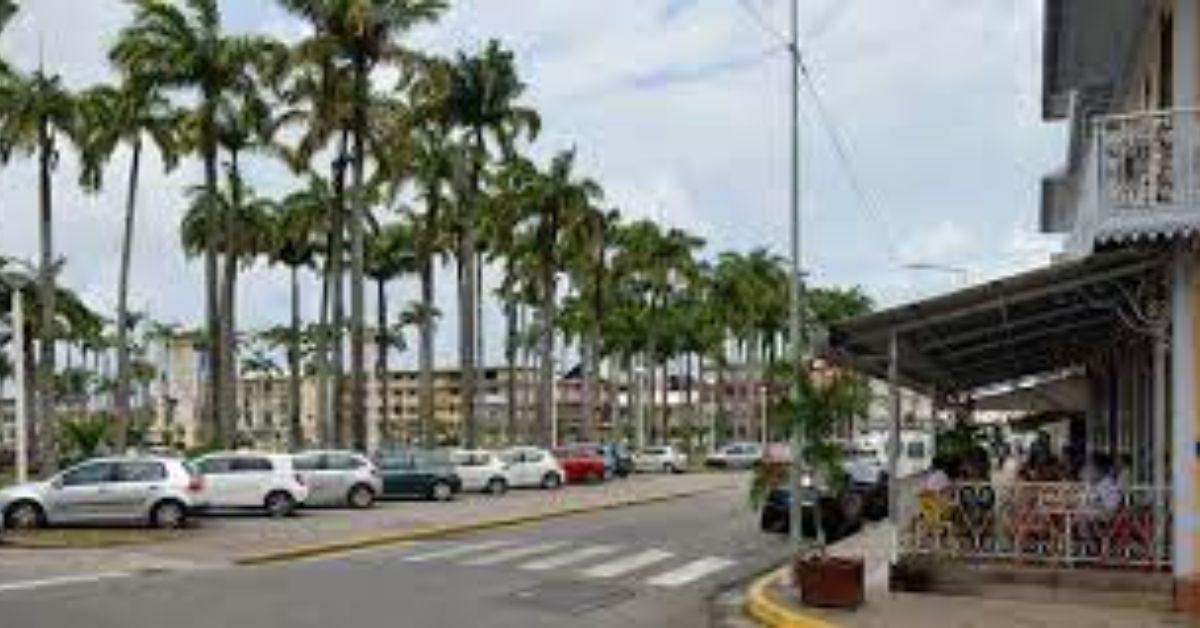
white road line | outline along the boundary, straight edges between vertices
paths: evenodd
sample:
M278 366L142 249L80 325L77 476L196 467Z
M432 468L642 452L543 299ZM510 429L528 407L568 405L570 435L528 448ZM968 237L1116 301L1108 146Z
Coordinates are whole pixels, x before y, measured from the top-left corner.
M610 578L640 569L672 557L672 553L656 549L652 549L595 566L583 571L583 575L594 578Z
M131 577L136 575L132 572L103 572L90 574L65 576L45 579L21 581L6 583L0 583L0 593L29 590L74 584L92 583L106 580Z
M487 566L515 560L553 551L565 546L567 542L550 542L512 548L462 562L463 565L476 566Z
M408 562L425 562L435 560L458 558L472 553L485 551L513 544L509 541L490 541L480 543L460 544L431 551L403 557L402 560Z
M536 571L543 571L562 567L589 559L608 555L617 552L620 548L616 546L599 545L601 546L590 546L534 561L521 565L520 569Z
M721 570L733 566L736 562L728 559L715 557L708 557L691 562L674 570L663 573L648 580L648 585L671 588L679 587L690 583Z

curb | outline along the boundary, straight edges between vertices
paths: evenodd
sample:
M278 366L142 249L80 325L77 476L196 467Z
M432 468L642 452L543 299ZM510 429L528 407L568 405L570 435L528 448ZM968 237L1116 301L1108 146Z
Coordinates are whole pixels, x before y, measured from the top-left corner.
M335 542L317 544L245 556L234 559L232 563L239 566L258 566L286 562L380 546L390 545L505 527L510 527L542 521L635 506L648 505L724 490L724 487L694 490L606 504L568 508L546 512L489 519L467 523L441 525L389 533L383 533Z
M771 628L835 628L835 625L824 620L799 613L789 607L774 600L767 592L768 588L787 573L787 565L756 579L749 587L746 597L745 610L750 617L761 625Z

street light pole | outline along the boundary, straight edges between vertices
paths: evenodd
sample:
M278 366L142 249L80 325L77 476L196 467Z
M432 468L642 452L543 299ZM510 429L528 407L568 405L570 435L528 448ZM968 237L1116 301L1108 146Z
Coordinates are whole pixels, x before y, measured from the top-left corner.
M794 373L793 378L800 377L803 372L804 347L803 330L803 289L801 266L800 159L799 101L801 60L799 44L799 11L798 0L791 0L790 7L789 32L790 123L791 127L790 144L791 154L790 171L790 229L791 269L789 326ZM804 451L805 439L802 430L793 417L793 431L791 447L791 478L790 537L797 549L803 545L803 525L802 480L805 469Z

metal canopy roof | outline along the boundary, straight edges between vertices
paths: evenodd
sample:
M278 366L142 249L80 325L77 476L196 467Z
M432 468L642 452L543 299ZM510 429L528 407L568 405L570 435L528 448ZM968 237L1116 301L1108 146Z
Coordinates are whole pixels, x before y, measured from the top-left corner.
M835 354L869 375L886 379L891 338L895 332L899 353L898 376L903 385L932 394L960 393L1078 367L1099 348L1108 347L1123 338L1137 337L1146 331L1136 323L1148 307L1164 307L1166 261L1161 252L1128 249L1093 255L1081 260L1058 264L835 324L831 330L831 347Z

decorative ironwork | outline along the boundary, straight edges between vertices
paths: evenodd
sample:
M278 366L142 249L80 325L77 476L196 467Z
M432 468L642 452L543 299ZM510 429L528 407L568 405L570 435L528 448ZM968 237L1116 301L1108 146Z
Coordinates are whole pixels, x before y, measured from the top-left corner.
M1137 568L1155 568L1169 564L1169 538L1155 531L1168 529L1168 525L1155 526L1156 505L1169 521L1170 509L1165 490L1143 486L1103 489L1079 483L1024 483L995 484L981 483L953 483L942 491L906 491L902 498L916 505L901 510L901 551L906 554L922 554L970 560L996 560L1064 566L1095 566Z

